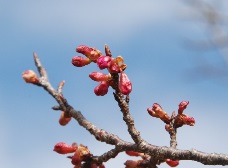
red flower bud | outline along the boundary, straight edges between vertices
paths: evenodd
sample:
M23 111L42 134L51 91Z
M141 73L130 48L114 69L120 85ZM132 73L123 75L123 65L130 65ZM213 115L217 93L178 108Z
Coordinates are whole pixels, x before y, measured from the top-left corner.
M171 167L175 167L179 165L179 161L177 160L166 159L166 163Z
M128 160L124 163L126 167L124 168L137 168L138 162L139 161L130 160Z
M158 103L154 103L152 107L152 110L154 110L156 114L160 117L164 116L166 114L165 110L164 112L162 108Z
M194 126L195 124L195 119L192 117L185 115L182 117L182 122L183 120L184 124L190 125L188 126Z
M112 59L110 63L109 62L108 71L111 73L119 73L121 71L125 70L127 66L126 64L123 64L124 60L123 57L119 56L115 57L117 58Z
M158 103L154 103L152 107L153 108L147 108L148 113L153 117L159 118L164 122L167 124L169 124L170 120L170 117L168 115L162 108Z
M170 133L173 131L173 127L169 124L166 124L165 127L166 131Z
M110 63L112 60L112 58L108 56L102 56L98 58L96 62L98 66L100 69L104 69L109 67Z
M183 112L187 107L189 103L189 101L182 101L179 105L178 114L182 114Z
M118 65L114 60L114 58L110 63L109 68L108 66L108 71L111 73L119 73L120 71L120 69Z
M87 65L91 63L91 60L88 58L84 58L80 56L74 56L72 59L72 64L77 67L81 67Z
M63 126L67 125L70 121L71 119L72 118L65 115L67 114L63 111L62 110L59 120L59 124Z
M148 113L153 117L160 118L158 114L151 108L147 108Z
M120 92L124 94L125 95L131 94L130 93L132 90L132 86L131 82L126 74L122 71L120 74L119 88Z
M95 61L99 58L102 54L100 51L95 48L93 48L83 45L81 45L77 47L76 50L78 52L84 55L90 59L90 60Z
M22 73L22 77L25 81L27 83L39 84L39 79L35 72L32 70L28 70Z
M61 142L57 143L54 147L54 150L52 150L60 154L65 154L72 153L76 151L76 147L74 146L69 145L63 142Z
M108 81L102 81L101 83L94 88L94 93L98 96L103 96L108 93L108 89L109 85Z
M126 151L126 154L130 156L141 156L145 154L133 151Z
M104 74L100 72L93 72L89 74L89 76L92 80L100 82L98 81L106 81L111 79L111 75L109 74Z
M72 157L71 163L74 165L81 165L81 162L86 160L87 159L92 157L92 155L86 146L85 146L81 144L77 147L77 148L73 156Z
M81 166L82 158L80 154L80 151L78 150L77 149L72 157L71 163L74 165L79 166Z

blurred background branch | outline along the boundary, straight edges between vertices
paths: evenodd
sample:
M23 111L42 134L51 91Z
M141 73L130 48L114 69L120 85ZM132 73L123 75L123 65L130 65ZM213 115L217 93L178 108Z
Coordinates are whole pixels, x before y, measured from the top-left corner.
M218 1L212 0L208 1L202 0L186 0L185 3L187 8L184 12L185 19L195 22L196 26L200 28L201 33L207 37L203 39L195 39L191 38L187 43L187 46L194 50L202 52L202 55L206 53L206 56L197 59L197 61L201 61L202 65L196 67L194 74L200 75L202 78L209 77L215 78L219 77L223 77L227 78L228 76L228 20L228 16L224 8L226 2L222 0ZM215 52L219 59L217 58L218 63L214 62L209 55L209 52Z

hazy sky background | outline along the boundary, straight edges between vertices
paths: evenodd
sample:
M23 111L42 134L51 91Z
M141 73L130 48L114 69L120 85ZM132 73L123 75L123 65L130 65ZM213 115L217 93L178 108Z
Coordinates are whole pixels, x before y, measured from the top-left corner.
M66 84L63 89L63 93L71 105L82 112L86 118L99 127L115 134L127 141L131 141L117 104L114 100L110 89L108 95L101 97L94 96L93 90L97 83L88 78L89 73L99 70L95 64L81 68L76 68L71 65L72 57L79 54L75 53L75 47L81 44L85 44L97 48L104 53L104 43L108 44L114 57L119 55L123 56L128 67L126 71L133 84L130 103L131 113L135 120L136 126L141 133L142 137L152 144L164 146L169 146L169 134L164 130L164 125L160 120L150 117L147 113L146 109L156 102L160 104L167 113L177 110L179 103L183 100L191 101L185 113L195 118L197 124L193 127L185 126L178 130L178 149L197 149L205 152L228 153L228 137L227 130L228 108L228 73L227 66L216 50L211 50L207 52L199 52L192 48L186 47L188 39L208 39L203 26L193 19L187 18L192 14L187 12L187 5L176 0L170 1L161 0L129 1L116 0L112 1L86 1L67 0L63 1L45 0L23 0L19 1L13 0L4 1L0 0L0 71L1 75L0 90L0 167L5 168L25 167L38 168L52 168L74 167L66 157L53 152L53 148L56 143L63 141L70 144L74 142L86 144L94 155L99 155L114 147L98 141L88 133L73 120L66 127L62 127L58 123L60 112L51 110L56 103L43 89L32 85L26 84L21 77L22 72L29 69L37 71L34 63L32 53L36 52L47 71L52 85L56 88L60 81L65 80ZM105 164L107 168L124 167L123 163L130 158L123 153ZM186 161L181 161L178 167L182 168L203 167L209 167L196 162ZM159 168L167 168L167 164L162 164Z

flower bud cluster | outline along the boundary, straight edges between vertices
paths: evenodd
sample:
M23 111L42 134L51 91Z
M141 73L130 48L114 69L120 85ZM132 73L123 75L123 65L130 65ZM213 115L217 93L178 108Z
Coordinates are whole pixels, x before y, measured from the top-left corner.
M69 156L67 157L71 159L71 162L74 166L74 168L81 168L84 162L88 165L89 164L90 165L86 167L95 168L104 168L106 167L102 164L92 163L89 162L87 163L85 162L89 161L91 161L91 160L93 156L90 152L86 145L85 146L81 144L79 146L75 143L74 143L71 145L69 145L63 142L58 142L54 147L54 151L60 154L64 154L75 153L71 156Z
M176 128L183 126L184 125L194 126L195 122L195 119L192 117L188 116L188 115L183 113L183 112L187 107L189 103L188 101L182 101L179 105L178 111L178 115L171 119L169 116L162 108L158 103L154 103L152 107L153 108L147 108L148 113L153 117L159 118L164 122L166 123L165 129L169 132L172 132L174 126ZM174 119L174 124L172 125L170 125L172 119Z
M192 117L188 116L188 115L183 113L183 112L187 107L189 103L188 101L183 101L179 104L178 113L176 117L175 116L174 127L176 127L177 128L182 126L185 125L194 126L195 124L195 119Z
M168 124L169 122L170 124L170 118L169 116L162 108L158 103L154 103L152 107L153 108L147 108L148 113L153 117L159 118L164 122Z
M128 77L124 72L124 69L125 71L127 65L123 63L124 61L123 57L119 56L118 55L115 59L109 56L103 55L100 51L95 48L90 47L83 45L81 45L76 48L76 51L87 57L85 58L80 56L76 56L72 58L72 64L77 67L82 67L91 63L92 62L96 63L100 70L107 69L109 73L110 74L106 74L99 72L92 72L89 76L91 79L95 81L100 82L94 89L94 93L98 96L103 96L107 94L109 86L112 86L113 82L112 74L119 74L120 72L119 83L119 89L122 94L127 95L132 91L132 86L131 82Z

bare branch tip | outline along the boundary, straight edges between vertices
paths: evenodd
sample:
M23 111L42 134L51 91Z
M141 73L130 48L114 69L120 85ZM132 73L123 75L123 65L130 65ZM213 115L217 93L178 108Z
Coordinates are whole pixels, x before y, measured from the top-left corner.
M61 107L59 106L53 106L52 109L55 110L61 110Z
M38 57L35 51L33 53L33 57L36 58Z

